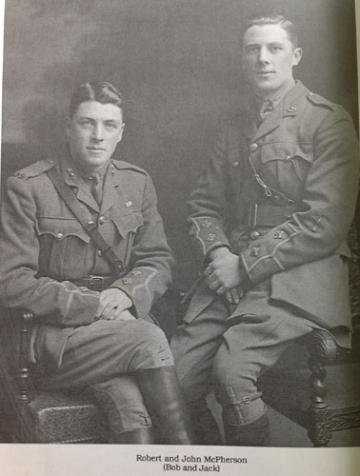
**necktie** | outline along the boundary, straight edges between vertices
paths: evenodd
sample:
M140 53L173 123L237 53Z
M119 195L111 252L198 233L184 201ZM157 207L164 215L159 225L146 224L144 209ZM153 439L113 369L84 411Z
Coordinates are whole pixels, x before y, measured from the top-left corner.
M270 115L274 108L272 101L269 99L270 100L266 100L261 109L260 114L263 120L268 116Z
M103 192L103 184L101 179L99 175L96 175L92 177L92 184L91 191L93 196L98 204L101 205Z

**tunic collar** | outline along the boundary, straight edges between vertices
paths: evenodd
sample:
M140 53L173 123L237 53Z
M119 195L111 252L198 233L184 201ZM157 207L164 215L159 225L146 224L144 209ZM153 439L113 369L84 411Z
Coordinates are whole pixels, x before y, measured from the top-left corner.
M255 99L253 96L247 106L246 113L247 118L246 122L245 131L246 136L253 141L257 140L263 136L268 134L280 126L280 124L284 117L295 117L298 113L300 99L304 97L309 91L303 84L301 81L296 81L294 85L287 91L270 115L268 115L258 126L257 117L257 112Z

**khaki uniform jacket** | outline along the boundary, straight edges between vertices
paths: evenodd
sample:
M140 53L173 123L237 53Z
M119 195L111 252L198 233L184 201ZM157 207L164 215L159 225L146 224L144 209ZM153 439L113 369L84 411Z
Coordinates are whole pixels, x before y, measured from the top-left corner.
M44 160L29 166L8 179L6 200L2 212L0 283L2 304L10 308L25 308L36 314L36 322L41 324L37 333L37 349L51 361L59 365L67 336L72 332L73 327L91 324L95 319L95 314L99 304L99 293L76 285L70 281L92 275L111 276L112 272L109 263L104 259L80 224L59 196L46 172L56 166L66 182L75 191L79 201L89 215L89 219L95 220L104 238L122 261L126 269L125 275L116 280L111 286L121 289L133 300L135 316L142 318L148 314L154 301L165 292L171 281L171 271L174 261L165 237L162 220L157 210L157 198L151 179L147 173L140 168L125 162L112 160L104 178L104 194L100 208L80 177L71 166L71 162L67 160L60 161Z
M190 210L190 233L198 256L202 262L211 250L224 244L239 254L251 287L267 279L271 280L271 299L291 307L300 316L304 316L325 327L351 326L347 269L341 256L350 256L345 241L354 213L358 184L358 151L356 135L350 118L344 109L309 91L301 82L297 82L271 114L257 128L254 113L248 110L234 119L222 132L216 143L207 168L202 174L189 202ZM212 299L211 293L199 286L191 302L186 320L191 321ZM254 212L254 204L259 204L258 223L249 222L249 208ZM263 203L272 205L267 213ZM288 206L293 209L287 214Z

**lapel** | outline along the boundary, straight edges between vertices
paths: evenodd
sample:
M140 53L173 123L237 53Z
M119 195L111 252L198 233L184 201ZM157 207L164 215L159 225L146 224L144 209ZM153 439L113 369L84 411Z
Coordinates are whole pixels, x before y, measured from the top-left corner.
M103 201L101 207L101 214L103 214L112 207L114 207L114 213L121 215L127 215L131 210L132 201L129 198L129 192L128 175L123 173L124 167L123 162L116 160L112 160L108 169L106 177L105 177ZM124 168L129 169L128 165Z
M104 187L103 198L100 211L102 215L103 214L119 201L119 176L115 172L115 168L112 162L111 162L107 170L106 174L104 178Z
M255 135L258 129L256 112L255 101L250 101L249 99L247 107L245 110L245 115L244 113L245 120L243 126L243 132L245 136L249 141L250 142Z
M304 96L308 91L306 87L298 80L295 85L285 96L271 114L263 120L257 129L253 134L248 136L253 142L257 142L260 139L269 134L278 128L285 117L296 117L298 113L298 100ZM249 127L248 133L250 134L255 130L253 125L251 130ZM253 112L251 116L255 116Z
M61 161L60 167L65 183L72 188L75 192L77 199L82 202L93 210L98 213L100 211L99 206L87 187L85 185L80 175L76 169L68 159Z

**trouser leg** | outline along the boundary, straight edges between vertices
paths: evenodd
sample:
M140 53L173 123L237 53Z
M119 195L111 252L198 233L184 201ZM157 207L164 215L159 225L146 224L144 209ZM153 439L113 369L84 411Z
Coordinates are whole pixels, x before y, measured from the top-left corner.
M77 327L69 337L64 350L61 367L47 377L46 387L52 390L85 386L107 380L120 375L132 374L138 370L148 368L154 368L173 365L173 358L165 335L160 328L141 319L122 322L100 320L88 326Z
M134 376L127 375L123 375L108 380L90 385L90 390L105 412L107 417L109 434L108 441L111 443L126 443L151 444L155 442L152 422L136 380Z
M212 389L212 362L222 340L222 335L226 327L225 320L228 313L228 309L222 300L216 297L195 319L188 322L188 316L185 316L184 321L178 328L171 342L171 348L174 356L177 374L191 420L195 443L202 445L215 445L222 444L220 433L216 422L206 403L206 397Z
M282 354L294 340L312 331L317 326L305 319L297 317L292 312L269 303L268 293L260 288L249 293L242 304L234 312L233 319L229 319L230 326L224 334L223 344L219 348L213 365L216 395L218 402L222 405L226 443L233 445L247 445L260 446L269 445L269 428L265 406L257 387L257 379L265 369L275 364Z
M135 430L143 429L143 424L139 424L147 411L145 401L151 399L155 389L158 399L154 401L151 411L159 411L162 394L168 395L171 389L172 403L178 410L178 426L184 416L177 391L175 375L173 368L173 359L164 333L154 325L140 320L123 322L109 321L99 321L89 326L79 328L70 336L64 352L61 366L55 374L48 377L47 388L52 390L85 386L93 386L106 411L117 412L117 421L121 422L124 414L140 416L140 422L135 416L126 430L120 423L115 434L128 433L128 439L133 439ZM165 389L161 384L154 382L152 387L151 379L144 385L143 371L153 371L165 369L175 377L171 380L167 379ZM130 386L120 387L119 377L131 374L133 378ZM134 407L127 394L136 395L137 403ZM122 403L113 405L114 399ZM136 381L137 393L133 388ZM160 422L165 425L165 419ZM165 432L169 439L169 433ZM183 431L183 443L185 439Z

